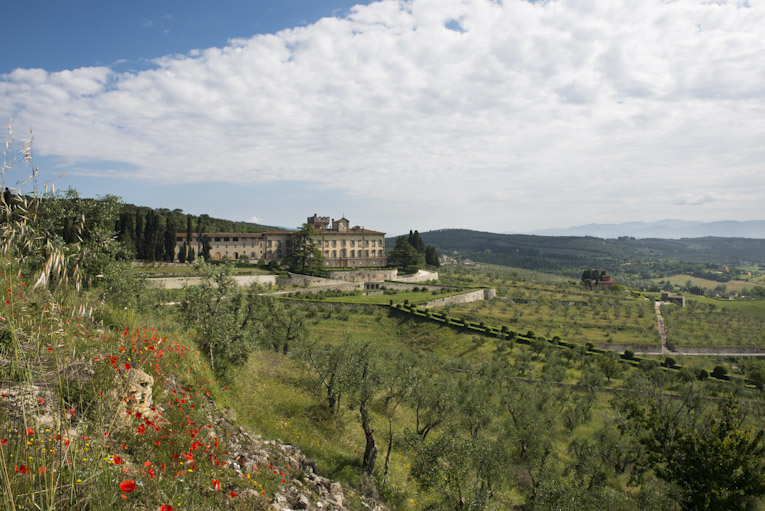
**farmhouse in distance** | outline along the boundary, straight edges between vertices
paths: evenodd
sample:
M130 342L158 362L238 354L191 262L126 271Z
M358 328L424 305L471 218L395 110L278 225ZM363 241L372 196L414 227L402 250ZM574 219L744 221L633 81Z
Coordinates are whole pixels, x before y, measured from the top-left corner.
M347 218L332 219L315 214L306 221L317 233L311 237L324 257L324 265L330 267L378 267L387 265L385 251L385 233L366 229L359 226L350 227L350 222ZM294 231L282 230L271 230L257 233L201 233L202 237L207 237L209 241L211 258L215 260L236 260L245 259L268 262L273 261L280 262L292 253ZM182 243L186 243L187 233L179 231L176 235L176 259ZM192 233L190 246L201 245L200 233Z

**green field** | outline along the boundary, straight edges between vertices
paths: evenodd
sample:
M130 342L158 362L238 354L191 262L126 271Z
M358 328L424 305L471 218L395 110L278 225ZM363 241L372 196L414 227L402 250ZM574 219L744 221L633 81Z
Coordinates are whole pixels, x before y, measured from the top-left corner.
M718 300L693 296L686 296L686 308L675 306L664 306L662 312L667 330L668 343L678 346L703 346L765 348L765 301L759 300L738 301L734 300Z
M717 286L724 285L728 292L733 291L740 292L758 285L764 285L759 281L731 280L727 282L720 282L684 274L680 274L667 277L653 279L654 283L669 282L677 286L685 286L689 280L693 286L697 286L705 289L714 290Z
M646 345L660 344L652 301L625 291L598 291L586 290L580 285L567 279L556 278L529 272L519 272L509 269L487 265L469 273L461 269L449 270L441 275L441 280L448 283L457 282L464 284L493 286L498 290L498 300L444 307L452 316L460 317L498 327L506 325L512 330L523 332L530 330L549 338L558 335L564 340L580 343Z

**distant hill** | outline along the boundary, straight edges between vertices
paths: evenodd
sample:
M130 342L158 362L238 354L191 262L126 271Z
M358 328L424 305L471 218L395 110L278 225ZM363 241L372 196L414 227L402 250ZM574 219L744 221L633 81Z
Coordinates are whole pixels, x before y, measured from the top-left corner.
M668 219L655 222L629 222L617 224L590 224L558 229L547 229L535 231L527 234L546 236L593 236L603 238L616 238L626 236L641 238L652 238L673 239L707 237L728 237L765 239L765 220L753 221L731 221L699 222Z
M712 273L721 265L738 266L746 263L765 265L765 239L756 239L713 237L689 238L677 240L665 239L639 239L624 237L620 239L605 239L593 237L561 236L544 236L513 234L501 234L460 229L443 229L419 234L425 243L436 247L439 254L451 254L456 251L461 259L466 257L476 261L574 276L584 268L598 268L616 272L622 271L636 274L636 278L650 278L659 267L668 267L679 261L689 264L687 270L700 274ZM387 243L391 247L396 242L393 237Z

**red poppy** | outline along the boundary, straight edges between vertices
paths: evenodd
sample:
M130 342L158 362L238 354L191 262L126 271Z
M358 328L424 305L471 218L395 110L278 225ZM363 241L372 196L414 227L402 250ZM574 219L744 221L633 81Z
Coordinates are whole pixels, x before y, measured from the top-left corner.
M160 511L174 511L174 509L172 505L163 504L160 508Z
M120 488L123 492L128 493L129 493L135 490L136 486L136 485L135 481L131 480L125 480L120 483Z
M27 466L23 465L15 467L15 470L17 473L26 474L28 473L29 469Z
M114 464L118 465L123 464L123 460L118 456L114 455L116 456L113 456L113 460Z
M0 444L3 445L7 445L8 441L7 439L0 439Z
M212 479L212 483L213 487L215 490L219 490L221 489L220 482L218 479Z
M34 435L34 430L31 428L27 427L26 430L27 435Z
M238 496L238 494L233 491L230 491L230 497L234 498Z

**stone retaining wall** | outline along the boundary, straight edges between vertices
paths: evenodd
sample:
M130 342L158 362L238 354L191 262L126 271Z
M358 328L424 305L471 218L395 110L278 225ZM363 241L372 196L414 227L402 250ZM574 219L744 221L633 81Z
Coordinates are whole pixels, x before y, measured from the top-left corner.
M433 272L424 270L419 270L417 274L405 276L401 276L395 277L388 280L394 280L398 282L412 283L434 281L438 280L439 276L437 272Z
M447 305L467 303L484 300L488 300L494 298L496 295L496 289L482 289L457 295L440 298L430 301L419 307L423 309L428 309Z
M398 272L396 269L359 269L361 270L341 271L328 271L327 275L329 279L347 282L379 282L387 280L396 280Z
M686 346L684 347L675 347L674 352L679 355L687 353L718 355L724 355L728 354L733 355L745 354L758 355L765 354L765 349L744 347L698 347Z
M654 354L658 355L662 354L662 347L659 345L631 345L609 344L595 344L596 348L601 349L624 353L625 350L629 349L633 351L637 354Z

